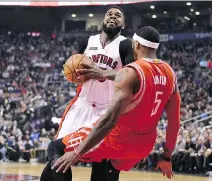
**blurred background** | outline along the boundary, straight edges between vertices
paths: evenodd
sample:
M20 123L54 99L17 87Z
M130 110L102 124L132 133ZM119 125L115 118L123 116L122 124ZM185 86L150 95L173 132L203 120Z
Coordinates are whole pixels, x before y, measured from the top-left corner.
M0 2L0 129L0 158L2 162L33 162L46 163L47 159L46 148L56 133L59 124L51 122L53 117L60 118L69 100L75 96L76 85L66 82L61 72L62 66L67 58L76 53L80 41L87 37L101 32L102 22L106 9L110 6L109 3L86 2L51 2L27 1L23 3ZM212 168L212 55L212 1L148 2L139 3L134 1L130 2L113 2L119 5L126 12L126 27L122 32L123 36L131 37L141 27L148 25L157 28L161 35L161 43L158 53L158 57L169 63L175 71L178 77L179 88L182 97L181 114L181 126L172 160L174 172L207 175ZM134 167L139 170L154 170L159 154L163 152L167 119L163 114L158 126L158 138L151 154ZM76 165L90 167L92 164L80 162Z

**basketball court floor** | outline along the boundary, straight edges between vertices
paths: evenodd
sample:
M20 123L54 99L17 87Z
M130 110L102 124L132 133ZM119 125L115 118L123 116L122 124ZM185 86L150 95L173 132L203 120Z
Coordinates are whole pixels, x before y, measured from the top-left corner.
M39 181L39 177L45 165L44 164L30 163L0 163L0 181ZM169 180L165 177L163 177L161 173L154 173L138 171L132 171L128 172L122 172L121 176L120 177L120 181L164 181ZM89 181L90 175L90 168L78 167L73 167L73 181ZM212 179L209 177L205 177L186 175L179 175L175 174L172 180L173 181L209 181Z

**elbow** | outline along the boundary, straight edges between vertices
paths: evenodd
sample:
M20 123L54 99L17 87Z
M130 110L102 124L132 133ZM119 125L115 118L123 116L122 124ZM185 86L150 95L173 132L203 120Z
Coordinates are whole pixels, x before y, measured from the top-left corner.
M116 125L116 121L113 119L110 120L110 118L104 125L104 129L108 131L111 131Z
M168 125L168 130L171 130L173 132L178 132L180 128L180 120L179 120L172 122L171 124L171 121ZM174 119L173 118L173 120L174 120Z
M176 125L176 126L173 127L173 131L177 133L179 132L180 127L180 123L179 121Z
M109 132L116 126L116 122L112 120L108 120L110 119L107 120L103 122L98 123L97 125L97 129L101 131L102 132Z
M180 119L178 119L177 124L177 129L179 132L180 126Z
M176 128L178 131L180 128L180 121L177 121Z

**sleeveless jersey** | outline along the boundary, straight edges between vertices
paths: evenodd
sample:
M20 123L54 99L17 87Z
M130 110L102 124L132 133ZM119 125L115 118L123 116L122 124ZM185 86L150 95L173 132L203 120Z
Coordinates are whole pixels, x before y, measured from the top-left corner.
M141 60L138 60L126 66L131 67L135 69L139 77L140 81L140 88L138 92L133 96L132 100L120 118L117 126L123 129L143 134L147 134L151 133L156 132L156 128L159 120L164 110L164 108L171 95L175 91L176 78L173 70L167 63L157 59L156 60L150 59L145 59Z
M122 40L126 39L125 37L121 36L119 36L110 43L104 47L102 45L100 41L100 34L93 36L89 38L87 47L84 53L86 56L90 57L95 64L99 67L105 70L117 70L121 68L122 68L122 62L120 56L119 49L119 45ZM89 80L89 81L83 84L82 87L79 97L83 99L88 102L96 104L107 105L110 101L113 95L113 81L109 80Z

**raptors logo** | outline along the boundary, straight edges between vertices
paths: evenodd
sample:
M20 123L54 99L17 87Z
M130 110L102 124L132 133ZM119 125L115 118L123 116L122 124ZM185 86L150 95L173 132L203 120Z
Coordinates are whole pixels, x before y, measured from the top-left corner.
M93 61L94 62L98 64L100 63L108 66L113 69L117 69L116 68L118 64L118 63L117 61L113 61L113 60L112 58L102 54L98 54L96 55L92 55L91 57Z

